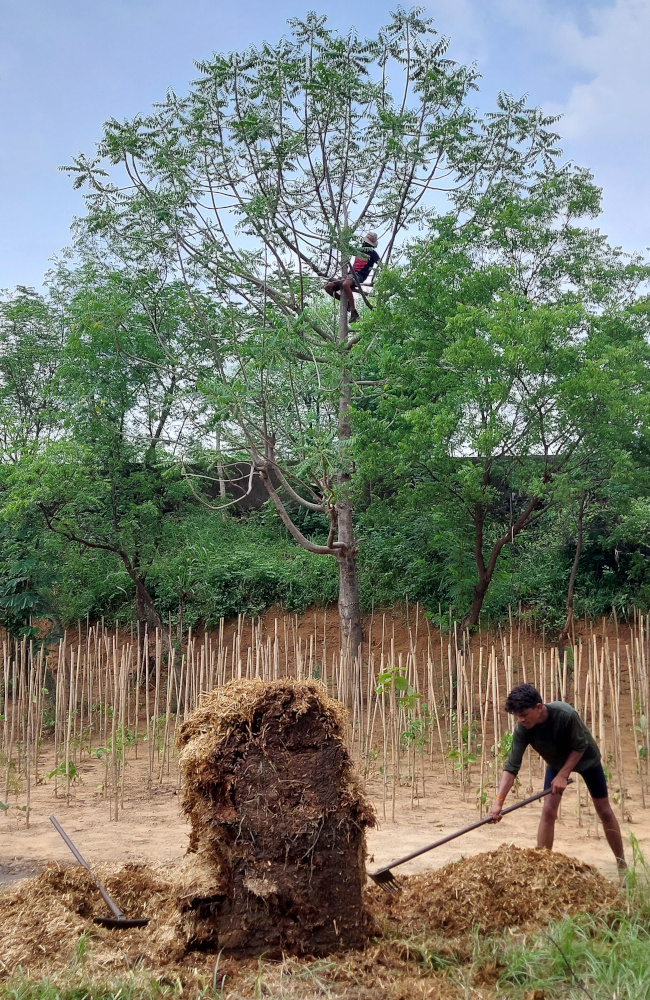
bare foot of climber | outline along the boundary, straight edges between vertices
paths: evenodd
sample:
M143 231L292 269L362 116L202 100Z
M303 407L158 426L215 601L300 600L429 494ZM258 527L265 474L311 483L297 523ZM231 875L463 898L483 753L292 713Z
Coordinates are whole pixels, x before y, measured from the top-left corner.
M350 312L349 322L351 323L355 323L359 321L359 315L356 309L352 309Z

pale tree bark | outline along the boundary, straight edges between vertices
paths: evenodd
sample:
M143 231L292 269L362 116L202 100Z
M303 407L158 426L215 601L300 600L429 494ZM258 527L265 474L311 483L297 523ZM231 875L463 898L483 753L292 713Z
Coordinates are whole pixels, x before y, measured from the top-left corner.
M576 548L567 590L567 612L566 619L557 641L558 651L562 651L568 640L570 631L574 620L574 593L579 561L581 556L583 540L584 517L586 502L586 493L582 492L577 519L577 529Z
M347 492L351 479L350 471L341 471L338 476L338 484L344 495L337 501L338 533L338 541L340 545L337 555L339 574L339 594L338 605L340 622L342 645L347 655L352 658L360 655L363 640L357 575L356 558L358 552L354 532L352 502ZM342 384L339 402L338 435L340 441L348 441L351 437L350 416L352 383L349 369L345 367L342 373ZM341 293L339 317L339 339L342 345L347 345L349 336L346 297Z
M352 476L351 468L341 468L336 477L337 497L331 483L324 480L319 484L323 500L318 502L308 500L293 489L275 458L275 437L267 432L264 442L265 453L261 455L249 439L249 445L255 470L262 480L270 498L288 532L299 545L312 554L333 556L337 561L339 576L338 608L342 649L350 661L361 656L363 635L356 562L358 551L354 532L353 505L349 492ZM280 495L280 491L300 505L329 519L329 535L325 545L312 542L297 527ZM341 373L341 385L338 403L338 421L337 428L339 441L343 442L351 440L350 414L353 382L348 366L344 363ZM345 296L341 295L338 338L342 347L349 347L351 343Z

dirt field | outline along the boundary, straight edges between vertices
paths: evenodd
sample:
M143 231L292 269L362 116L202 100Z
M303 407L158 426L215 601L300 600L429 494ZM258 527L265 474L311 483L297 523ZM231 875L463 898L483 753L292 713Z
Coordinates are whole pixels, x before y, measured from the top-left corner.
M72 857L48 820L54 812L90 862L148 861L153 863L179 860L185 853L190 830L180 811L176 766L148 796L145 790L146 762L128 760L125 801L118 823L109 822L109 808L101 793L105 767L101 761L84 757L79 766L81 780L73 789L70 805L54 797L52 780L32 789L30 830L25 829L25 816L12 807L0 816L0 884L38 872L48 860L68 862ZM388 801L384 818L382 787L378 776L367 781L367 792L377 806L380 827L368 833L369 864L379 866L478 819L475 791L479 765L475 765L464 802L457 784L446 783L440 767L427 775L426 794L412 809L410 787L397 789L395 822L391 822L391 805ZM485 827L408 864L402 871L412 873L440 867L451 860L489 850L506 841L521 847L535 846L540 805L535 803L494 827ZM364 624L371 647L377 654L384 646L404 655L413 643L423 658L429 640L437 650L440 639L438 630L429 630L417 609L397 607L366 616ZM583 811L580 826L577 821L575 788L568 788L556 832L555 849L596 865L606 876L616 874L610 850L592 815ZM269 636L278 630L283 658L299 635L307 646L310 635L320 648L338 648L340 639L335 608L282 619L280 609L272 608L256 623ZM646 855L650 855L650 808L642 810L639 784L628 765L625 816L616 808L626 842L632 832ZM488 636L484 633L473 636L473 644L490 642L497 645L508 636L514 650L525 650L529 664L542 638L528 626L515 625L513 630ZM622 644L633 641L627 624L576 622L575 634L588 643L595 632L611 641L613 649L619 636ZM536 756L530 772L526 758L521 773L523 798L529 780L536 791L542 787L542 773ZM629 723L622 732L624 755L630 763L634 758L634 741ZM242 643L245 648L253 639L254 623L246 619L242 625ZM47 774L52 747L44 744L41 771ZM225 642L231 642L237 625L230 620L225 626ZM74 629L67 634L71 649L78 638ZM609 792L616 800L616 781ZM125 643L131 640L125 632L119 639ZM15 803L23 805L24 793ZM627 711L627 694L622 708Z
M72 856L50 823L49 816L55 814L89 863L130 861L171 862L185 855L190 829L180 810L178 788L167 779L148 796L144 790L145 761L131 762L128 767L125 803L118 822L108 822L109 808L100 791L104 771L102 762L90 758L80 764L81 782L74 786L69 807L63 798L54 798L53 780L33 789L30 829L25 829L24 815L11 807L0 819L0 884L33 874L49 861L70 863ZM396 822L382 818L382 783L376 779L367 781L367 791L376 806L380 827L368 833L369 865L379 866L478 819L473 790L463 802L457 785L445 784L440 775L432 774L427 778L426 795L411 808L409 787L400 788L397 795ZM506 818L497 826L488 825L409 863L402 871L412 873L440 867L451 860L489 850L505 842L522 847L535 847L540 805L535 803ZM606 875L615 876L614 859L592 815L582 813L582 826L578 825L576 814L576 791L569 787L562 806L562 816L556 828L555 849L592 864ZM626 808L628 822L621 824L626 841L632 832L646 854L650 856L650 810L643 811L635 783L630 779ZM534 766L533 779L535 789L542 788L538 766ZM525 761L522 775L528 772Z

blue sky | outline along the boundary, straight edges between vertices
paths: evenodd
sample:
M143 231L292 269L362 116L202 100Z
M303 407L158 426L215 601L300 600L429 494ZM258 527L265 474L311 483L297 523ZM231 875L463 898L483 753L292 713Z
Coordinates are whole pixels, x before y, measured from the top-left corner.
M383 0L359 5L333 0L321 5L303 0L239 0L227 3L217 0L0 0L0 289L22 284L39 286L50 257L67 244L71 219L84 212L81 195L57 168L79 152L91 152L107 117L127 118L150 107L171 86L181 94L196 74L192 62L218 52L276 39L285 32L287 17L303 15L308 9L327 10L330 24L344 31L352 24L362 33L372 34L397 4ZM484 77L475 103L488 109L499 89L530 96L531 101L565 117L559 126L565 157L591 168L604 191L604 212L599 224L612 241L628 250L644 250L650 243L647 208L650 198L650 88L648 68L650 45L650 0L435 0L425 6L440 32L451 37L450 57L462 62L476 62Z

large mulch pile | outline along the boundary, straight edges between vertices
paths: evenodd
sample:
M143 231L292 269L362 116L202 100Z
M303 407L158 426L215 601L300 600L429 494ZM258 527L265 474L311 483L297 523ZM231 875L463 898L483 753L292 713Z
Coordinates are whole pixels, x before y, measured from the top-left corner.
M39 875L0 895L0 971L11 973L20 965L27 974L41 975L59 971L81 954L79 944L83 932L91 939L93 966L107 970L126 969L125 958L132 964L143 956L146 968L154 968L178 961L184 955L185 947L176 925L174 875L171 867L128 863L124 865L102 864L96 866L96 872L120 908L130 917L153 917L152 922L144 929L113 931L94 924L92 916L110 915L88 872L81 867L52 864Z
M485 933L510 928L529 930L561 917L581 912L596 912L613 903L619 889L587 863L547 850L523 849L503 844L496 850L448 864L440 869L401 879L402 892L390 896L376 886L369 891L372 909L379 920L386 919L402 934L442 933L448 936L463 936L477 926Z
M365 894L366 906L377 927L362 949L344 951L316 962L309 958L282 960L270 970L289 998L316 995L322 983L346 988L345 997L432 998L455 995L446 982L431 981L432 970L420 969L409 948L399 942L417 937L439 938L433 948L457 963L471 957L471 929L477 924L487 933L511 927L531 931L564 914L608 909L616 900L618 889L589 865L548 851L523 850L504 845L495 851L462 860L435 871L402 878L403 892L390 897L374 885ZM128 975L133 968L155 976L161 983L194 985L213 980L218 951L194 946L188 941L186 903L188 888L197 880L192 855L182 866L97 865L97 873L128 916L148 916L152 920L146 928L114 932L92 923L92 915L106 914L108 910L84 868L50 865L40 875L0 894L0 981L21 967L28 977L48 976L56 980L74 973L97 979ZM225 974L230 988L237 983L238 996L259 995L257 959L219 957L217 987Z
M374 809L365 796L345 744L346 711L341 704L328 698L324 687L316 682L239 680L212 691L180 728L177 740L184 783L183 807L191 822L190 853L194 855L194 873L182 896L183 927L187 944L252 954L320 954L345 946L361 945L367 934L362 892L365 882L365 827L375 822Z

